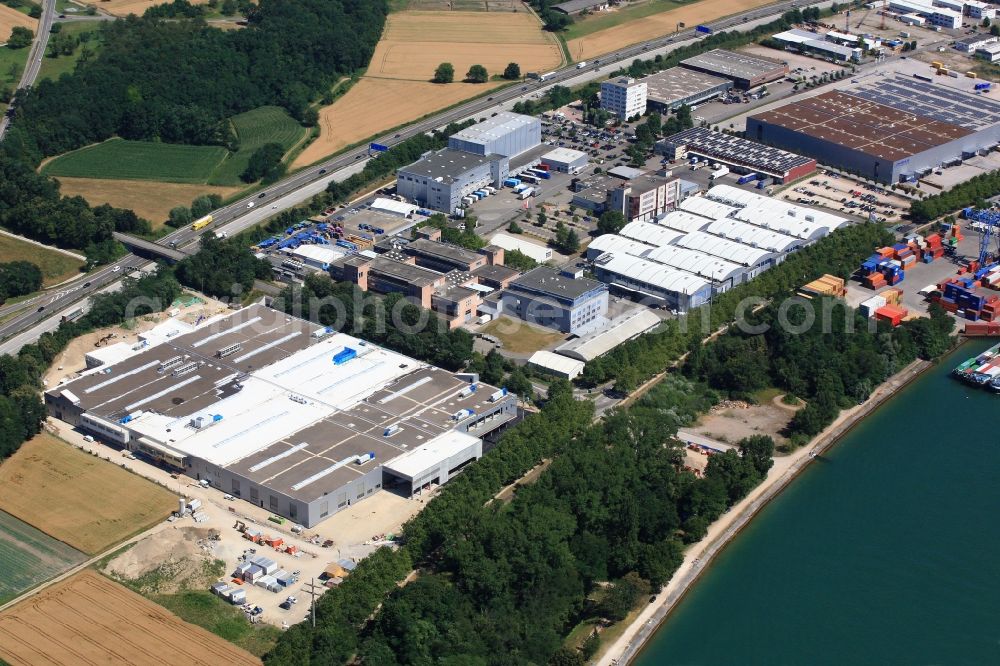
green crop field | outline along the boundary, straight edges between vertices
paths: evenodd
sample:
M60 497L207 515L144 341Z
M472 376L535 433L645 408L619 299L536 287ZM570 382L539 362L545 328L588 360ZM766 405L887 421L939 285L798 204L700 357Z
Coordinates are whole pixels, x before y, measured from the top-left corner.
M0 578L0 604L4 603L37 585L67 570L86 559L84 554L30 526L5 512L0 511L0 570L3 574Z
M46 175L91 178L152 180L182 183L205 183L227 155L226 149L218 146L196 146L112 139L107 141L62 155L49 162L42 170Z
M230 153L223 163L216 169L210 181L214 185L233 185L241 183L239 176L245 170L251 156L255 150L267 143L277 143L283 146L287 152L301 139L306 129L289 116L285 110L275 106L265 106L233 117L231 121L240 141L239 150L235 153Z

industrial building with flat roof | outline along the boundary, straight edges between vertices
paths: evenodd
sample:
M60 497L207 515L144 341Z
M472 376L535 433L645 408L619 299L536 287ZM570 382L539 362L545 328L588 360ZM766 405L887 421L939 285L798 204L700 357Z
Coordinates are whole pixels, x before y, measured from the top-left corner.
M683 105L692 106L714 98L732 89L734 83L729 79L682 67L673 67L640 79L647 87L647 107L661 113L672 111Z
M586 252L599 279L648 303L680 311L687 311L781 263L786 255L815 241L847 223L846 219L726 185L712 187L705 196L685 199L679 210L660 215L655 224L639 222L626 225L619 233L602 235L591 242Z
M558 172L574 174L578 173L589 163L589 156L586 152L563 147L557 147L541 156L541 161L547 165L553 170Z
M747 136L754 140L814 157L819 161L887 184L914 179L936 168L956 162L992 148L1000 142L1000 103L951 86L897 75L860 85L847 91L839 90L800 100L747 118Z
M717 49L682 60L681 65L692 70L729 79L740 89L748 90L782 78L789 72L787 63L772 59L740 52Z
M808 176L816 170L816 160L758 143L741 137L713 131L708 128L695 127L670 136L657 143L656 151L676 161L692 155L716 161L739 173L762 173L782 183L790 182Z
M214 318L192 331L147 348L118 364L100 367L45 394L49 414L91 434L183 472L218 489L309 527L385 487L397 487L407 495L427 484L443 483L459 468L482 455L482 438L516 417L516 397L467 375L458 376L348 335L334 332L258 304Z
M627 120L645 113L647 104L647 88L646 83L627 77L619 77L612 80L602 82L600 96L601 108L614 114L620 120Z
M605 284L592 279L571 277L544 266L540 266L529 271L512 281L501 297L501 314L507 313L531 323L569 333L580 334L601 328L606 321L608 302L608 290Z
M513 157L539 145L541 141L541 120L536 117L508 112L500 112L495 115L458 132L449 137L448 148L455 151L461 151L484 156L499 155L506 157Z
M862 49L857 46L850 46L837 43L817 32L800 29L792 29L773 35L772 39L785 45L786 49L816 54L838 62L845 62L849 61L860 62L862 55ZM828 33L829 36L838 33Z

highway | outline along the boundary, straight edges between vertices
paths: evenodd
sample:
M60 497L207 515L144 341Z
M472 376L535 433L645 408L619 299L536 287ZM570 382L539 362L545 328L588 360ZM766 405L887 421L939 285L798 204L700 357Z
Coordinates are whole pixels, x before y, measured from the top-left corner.
M18 89L31 87L38 75L47 46L51 28L56 14L55 8L57 0L44 0L44 4L34 39L30 48L27 62L18 85ZM10 119L5 115L0 120L0 140L2 140L8 128Z
M213 224L196 232L187 226L159 239L160 244L194 251L200 234L224 229L229 236L261 223L275 214L299 204L324 190L330 182L343 180L361 170L370 157L367 145L348 151L293 174L263 190L244 197L213 212ZM592 60L582 69L570 64L542 82L532 80L497 91L493 95L477 99L372 141L391 147L417 134L428 132L471 117L483 117L497 111L509 109L515 102L539 97L554 85L576 86L609 75L625 63L639 57L646 59L666 54L680 46L705 36L690 29L624 48ZM46 293L24 303L26 311L0 326L0 341L4 341L45 319L51 314L65 311L68 307L122 277L113 269L144 264L144 260L128 255L80 281L82 286L63 290L53 298ZM715 32L731 28L748 29L771 20L790 9L809 6L824 7L832 3L828 0L816 4L792 0L774 4L707 24ZM51 24L53 0L47 0L44 15ZM5 344L0 347L1 354L10 346ZM44 303L45 310L37 310Z

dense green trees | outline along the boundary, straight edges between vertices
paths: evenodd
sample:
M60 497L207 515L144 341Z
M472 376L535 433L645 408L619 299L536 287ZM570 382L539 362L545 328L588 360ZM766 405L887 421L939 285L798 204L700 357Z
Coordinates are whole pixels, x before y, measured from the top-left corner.
M538 262L517 249L505 251L504 262L506 266L523 272L531 269L537 267Z
M489 80L489 76L488 72L484 66L478 64L474 64L469 69L466 75L466 81L473 83L484 83Z
M285 151L282 145L278 143L267 143L254 151L249 160L246 168L239 178L245 182L250 183L263 179L267 182L272 182L281 176L284 171L282 161Z
M0 304L7 298L29 294L39 290L43 282L43 275L38 266L28 261L16 261L12 262L0 263Z
M219 239L213 234L206 234L202 237L200 250L195 254L187 257L178 263L175 268L177 279L184 285L215 297L228 298L248 293L252 288L255 279L270 279L272 274L270 263L265 260L255 258L238 239Z
M504 79L511 80L517 80L521 78L521 70L519 64L515 62L511 62L506 67L502 75Z
M575 230L568 228L562 221L558 221L556 227L556 235L554 245L559 251L565 254L573 254L579 252L580 242L579 236Z
M443 62L436 67L432 80L433 83L444 84L451 83L454 79L454 67L451 63Z
M27 28L19 26L13 27L10 35L6 43L7 48L14 49L24 48L30 45L34 37L33 31Z
M125 138L196 144L226 144L229 116L268 104L280 105L301 121L312 103L342 76L366 66L382 30L387 9L385 0L263 0L247 7L247 28L234 32L211 28L201 19L162 19L157 13L179 11L179 3L146 15L101 24L103 46L99 55L78 65L74 73L55 81L44 79L19 98L12 132L31 158L56 154L117 135Z
M624 215L618 211L607 211L602 214L598 220L597 229L600 234L611 234L616 233L624 227L626 222Z
M946 192L912 202L910 210L912 218L919 222L930 221L947 214L953 213L957 210L977 203L994 196L1000 191L1000 171L992 171L974 177L964 182L958 184Z
M138 280L125 277L121 291L93 296L91 310L76 321L62 323L54 332L44 333L36 343L23 346L16 356L0 355L0 460L14 453L22 443L39 432L45 416L45 409L39 396L42 374L53 360L73 338L95 329L121 323L129 318L164 309L180 294L180 288L169 269L162 268L155 273Z

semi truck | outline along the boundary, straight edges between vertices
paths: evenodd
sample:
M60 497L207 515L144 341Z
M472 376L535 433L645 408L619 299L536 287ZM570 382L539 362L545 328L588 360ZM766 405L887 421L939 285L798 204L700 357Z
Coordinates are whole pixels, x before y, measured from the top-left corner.
M534 194L534 188L529 187L519 192L519 199L523 200L526 199Z
M213 216L210 214L202 217L198 219L193 222L191 228L196 231L201 229L211 224L213 220Z
M520 180L516 178L508 178L503 181L504 186L514 188L521 184Z
M528 186L524 184L520 183L512 188L515 194L518 194L526 189L528 189Z
M586 61L582 61L576 65L576 69L583 69L585 66L586 68L587 63Z
M725 166L721 166L716 169L710 173L710 180L716 180L728 174L730 170Z
M740 176L736 183L741 185L749 183L757 179L757 173L751 173Z

